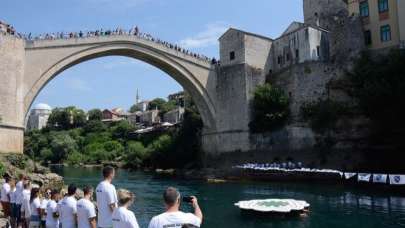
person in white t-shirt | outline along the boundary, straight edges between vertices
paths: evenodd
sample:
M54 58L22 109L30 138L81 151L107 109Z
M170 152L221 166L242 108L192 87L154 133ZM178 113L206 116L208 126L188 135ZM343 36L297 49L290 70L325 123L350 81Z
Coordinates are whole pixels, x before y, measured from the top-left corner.
M179 191L176 188L170 187L165 190L163 196L166 209L167 211L157 216L153 217L148 227L152 228L180 227L186 224L194 225L195 226L200 227L202 222L203 216L202 212L198 204L197 198L195 196L191 196L190 199L192 205L194 209L194 214L190 213L186 213L179 211L181 198Z
M121 190L118 190L118 195L119 207L114 210L112 217L113 224L113 228L139 228L139 226L136 218L134 213L127 208L133 204L135 197L135 195L131 192L127 190L123 189L119 189Z
M95 206L92 202L91 199L92 201L93 191L94 193L93 187L89 186L87 186L83 189L84 195L84 197L77 202L77 210L78 228L96 228L96 213Z
M31 215L30 197L31 195L31 183L29 180L25 180L24 183L24 189L21 194L22 196L21 215L22 227L29 227Z
M30 215L29 226L31 228L38 228L40 227L41 215L41 202L39 196L39 188L34 188L31 190L30 201L29 199L30 205L29 211Z
M11 215L11 211L10 198L9 194L11 189L10 184L11 177L6 173L4 176L4 178L5 182L3 184L1 188L1 197L0 199L3 211L4 216L7 218Z
M72 184L68 186L68 191L67 196L64 197L62 201L58 204L58 210L60 222L62 226L62 228L76 228L77 224L77 201L75 197L77 188L75 185Z
M45 227L46 223L46 208L48 203L50 199L51 193L51 189L46 189L44 192L44 197L41 201L41 227Z
M97 185L96 192L98 212L98 220L97 225L101 228L105 228L112 227L112 214L114 210L117 206L117 196L115 186L111 184L112 180L114 179L115 173L114 168L108 166L103 169L103 174L104 180Z
M17 221L16 204L16 186L15 179L12 179L10 182L10 193L9 193L11 209L10 222L12 228L17 227Z
M46 209L46 228L59 228L59 221L58 216L59 218L58 211L58 204L57 204L60 198L60 194L59 191L55 190L52 190L51 195L51 197L47 204Z
M16 193L15 191L16 203L15 212L18 226L22 225L22 217L21 210L23 198L24 182L26 181L26 177L24 174L20 174L19 176L19 180L16 185Z

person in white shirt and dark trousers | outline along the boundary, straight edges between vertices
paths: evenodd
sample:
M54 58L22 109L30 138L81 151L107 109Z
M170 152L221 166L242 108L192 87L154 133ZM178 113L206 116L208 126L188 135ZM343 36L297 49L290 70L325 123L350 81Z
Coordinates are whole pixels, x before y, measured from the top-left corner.
M87 186L83 189L84 195L84 197L77 202L77 210L78 228L96 228L96 213L95 206L92 202L93 190L94 192L93 187L89 186Z
M117 206L117 195L116 191L115 186L111 184L115 176L115 172L114 168L108 166L103 169L103 176L104 180L97 185L96 192L98 212L98 220L97 225L101 228L108 228L112 227L112 214L114 210Z
M75 197L77 188L75 185L72 184L68 186L68 192L67 196L65 196L58 206L58 210L60 222L62 226L62 228L76 228L77 226L77 201Z
M202 212L198 204L197 198L194 196L192 196L187 199L192 205L194 209L194 213L184 213L179 210L181 202L181 196L179 192L176 188L170 187L165 190L163 194L164 201L166 208L166 212L163 213L157 216L153 217L149 225L149 228L158 228L177 227L180 225L192 225L200 228L202 222L203 216Z
M59 202L60 197L60 193L57 189L51 191L51 197L47 204L46 209L46 228L59 228L58 202Z
M135 195L131 192L129 191L124 189L120 189L119 191L118 189L118 197L119 207L114 210L112 217L113 224L113 228L139 228L139 226L136 218L134 213L127 209L134 203Z

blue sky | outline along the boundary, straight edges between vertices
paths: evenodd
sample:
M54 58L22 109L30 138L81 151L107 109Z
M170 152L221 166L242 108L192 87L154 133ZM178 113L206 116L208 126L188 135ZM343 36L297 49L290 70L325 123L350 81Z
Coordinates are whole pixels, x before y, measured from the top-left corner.
M217 39L227 28L233 27L271 37L278 37L292 21L302 21L302 0L27 0L1 0L0 9L0 19L14 25L18 32L35 34L55 32L64 32L113 28L119 26L123 28L130 28L137 24L140 29L164 40L180 44L194 51L208 56L217 57L219 53ZM87 110L93 108L109 108L118 107L129 108L135 101L136 90L139 89L142 99L151 99L157 97L167 97L168 94L183 90L181 86L168 75L156 68L136 60L123 57L105 57L79 64L61 73L46 86L38 96L34 103L47 103L53 107L61 107L73 105Z

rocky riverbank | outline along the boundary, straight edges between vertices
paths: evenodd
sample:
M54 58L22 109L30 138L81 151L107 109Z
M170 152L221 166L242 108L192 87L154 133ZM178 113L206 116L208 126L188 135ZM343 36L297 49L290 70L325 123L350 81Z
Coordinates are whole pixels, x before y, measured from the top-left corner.
M0 155L0 170L1 174L7 173L13 177L17 178L21 174L25 174L33 183L38 185L42 187L50 187L54 188L63 186L63 177L51 172L50 169L45 167L23 155L9 154Z

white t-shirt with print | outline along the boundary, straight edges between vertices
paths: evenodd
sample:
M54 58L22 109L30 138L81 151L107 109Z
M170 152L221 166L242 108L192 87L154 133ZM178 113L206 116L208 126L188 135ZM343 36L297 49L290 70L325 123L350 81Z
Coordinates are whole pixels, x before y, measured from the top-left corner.
M53 200L49 200L46 207L46 227L49 228L59 228L59 220L58 218L54 218L54 213L58 212L58 204Z
M9 194L10 198L10 203L15 204L16 202L16 194L17 196L16 192L16 188L15 188L9 191L11 192Z
M40 197L38 197L34 199L30 204L31 215L38 216L39 216L38 208L39 210L41 207L41 202L39 198Z
M136 218L133 212L124 207L119 207L114 210L112 217L113 224L113 228L139 228L139 226Z
M167 227L174 228L178 227L180 228L185 224L190 224L195 226L200 227L201 223L201 221L198 217L191 213L186 213L179 211L177 212L166 212L152 218L152 219L148 227L149 228L169 228Z
M91 226L89 220L91 218L95 218L96 216L96 212L94 204L89 200L84 198L82 199L80 199L77 203L77 208L78 224L78 228L90 228Z
M9 194L11 189L10 184L5 182L5 184L4 182L1 188L1 196L0 200L3 202L9 202L9 199L8 194Z
M31 191L27 189L24 189L22 192L22 198L21 211L24 212L24 218L30 218L31 216L31 212L30 197Z
M112 225L112 212L109 205L113 204L117 205L118 200L117 199L117 195L115 187L110 183L106 181L101 181L103 182L100 182L96 189L97 204L98 210L98 227L111 227Z
M74 196L67 196L58 204L58 208L60 223L62 224L62 228L75 228L76 226L76 221L75 216L77 213L77 201Z
M24 191L23 185L23 181L18 181L16 185L16 204L22 205L23 197L23 189Z
M41 207L40 207L41 209L46 211L46 208L49 201L49 200L45 198L43 199L42 199L41 203ZM46 221L46 215L44 215L46 214L42 215L41 219L42 221Z

